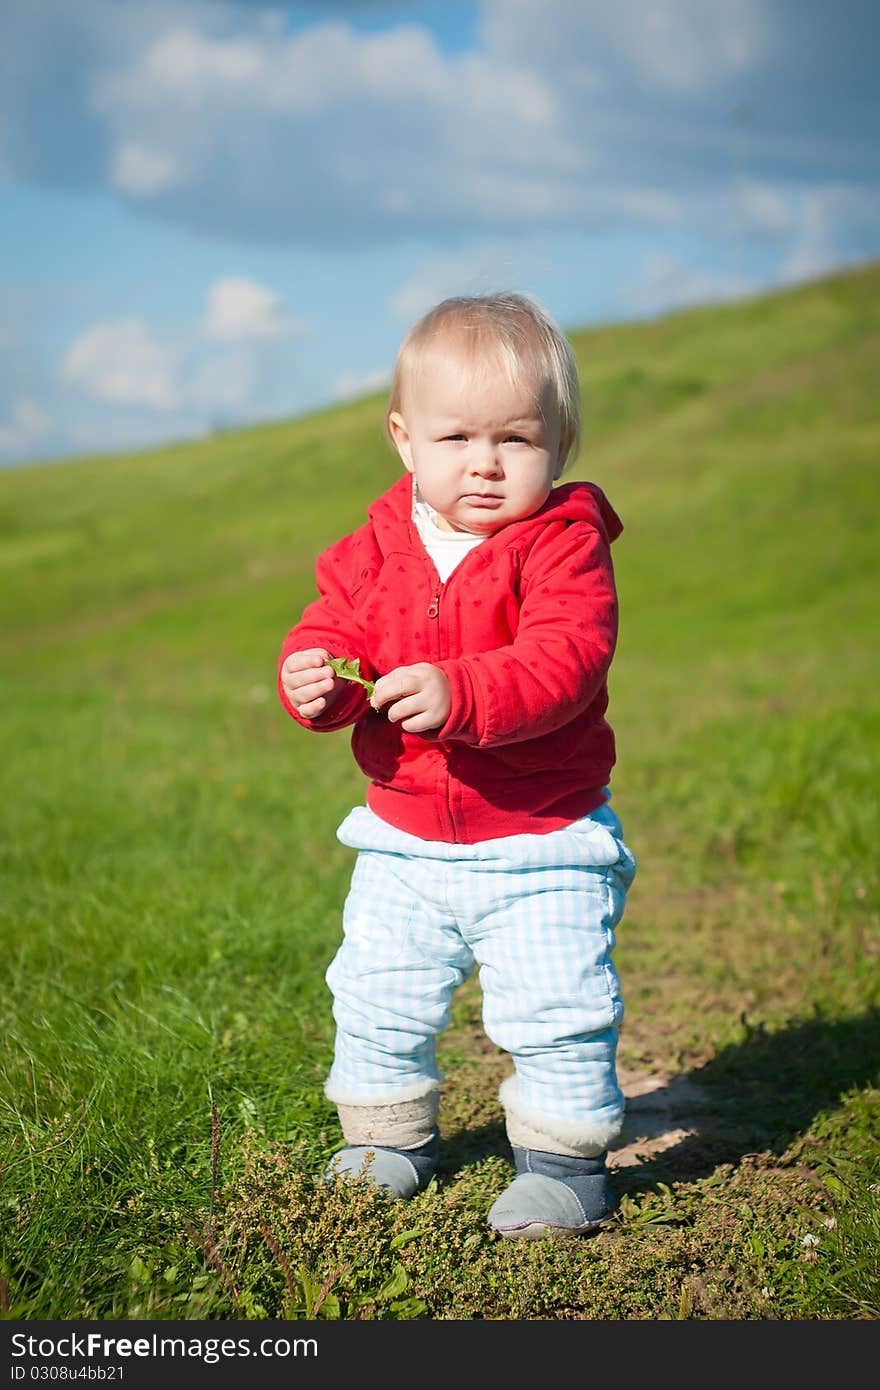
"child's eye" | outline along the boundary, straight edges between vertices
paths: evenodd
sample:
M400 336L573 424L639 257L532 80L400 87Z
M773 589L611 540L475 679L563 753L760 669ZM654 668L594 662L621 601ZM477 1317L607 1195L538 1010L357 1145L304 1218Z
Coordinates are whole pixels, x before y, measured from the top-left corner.
M465 438L464 434L459 433L457 434L451 434L444 437L444 440L453 441L457 441L462 440Z
M523 436L514 434L507 437L507 442L522 443L528 443L528 440Z

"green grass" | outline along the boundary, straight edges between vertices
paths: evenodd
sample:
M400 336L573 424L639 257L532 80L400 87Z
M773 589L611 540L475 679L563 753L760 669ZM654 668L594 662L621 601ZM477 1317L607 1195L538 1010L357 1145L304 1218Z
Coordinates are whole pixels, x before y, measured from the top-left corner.
M880 1315L880 997L878 542L880 267L870 266L781 294L572 335L582 372L586 421L584 454L571 473L603 485L626 525L615 552L623 625L609 689L619 757L612 791L639 866L616 953L627 1005L620 1050L622 1067L694 1079L711 1102L715 1127L617 1173L620 1217L593 1240L516 1244L487 1234L484 1213L511 1176L496 1088L506 1061L481 1035L477 981L462 989L442 1048L444 1155L439 1177L411 1203L391 1206L370 1191L326 1188L316 1179L341 1136L322 1088L333 1044L325 969L339 941L340 911L354 856L334 839L335 826L365 790L344 734L312 737L289 722L273 694L279 642L312 595L316 552L361 521L367 502L399 473L381 432L382 399L151 453L20 468L0 473L0 558L5 614L0 648L3 736L0 1094L0 1307L7 1318L872 1319Z

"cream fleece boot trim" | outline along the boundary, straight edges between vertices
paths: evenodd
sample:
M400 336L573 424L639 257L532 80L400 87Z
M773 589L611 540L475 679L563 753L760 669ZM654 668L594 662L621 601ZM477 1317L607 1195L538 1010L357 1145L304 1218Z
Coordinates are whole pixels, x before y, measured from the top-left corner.
M368 1146L372 1144L404 1151L417 1149L428 1142L436 1132L439 1103L439 1093L435 1090L427 1095L390 1105L337 1105L341 1125L347 1146Z
M499 1096L506 1113L506 1125L508 1137L512 1146L575 1157L593 1157L605 1151L622 1130L622 1113L604 1120L600 1115L591 1123L586 1125L567 1119L550 1115L522 1103L518 1094L517 1078L515 1074L502 1081Z

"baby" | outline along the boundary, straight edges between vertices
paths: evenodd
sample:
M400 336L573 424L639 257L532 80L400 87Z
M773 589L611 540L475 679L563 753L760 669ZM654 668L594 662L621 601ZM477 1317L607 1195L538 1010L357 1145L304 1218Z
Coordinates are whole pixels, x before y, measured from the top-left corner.
M490 1228L509 1238L590 1232L615 1210L605 1156L622 1125L624 1102L614 1066L622 1003L611 951L636 865L610 803L609 777L616 758L606 680L616 643L618 610L610 547L623 526L600 488L586 481L555 486L580 443L580 395L576 366L567 340L539 305L519 294L445 299L412 327L397 353L385 428L407 471L368 508L368 521L318 556L316 598L284 640L279 661L279 693L286 710L306 729L331 732L353 724L352 752L369 781L365 804L350 811L336 834L358 853L343 913L344 939L327 972L336 1027L334 1059L325 1090L336 1105L345 1142L325 1175L365 1176L395 1198L406 1198L426 1186L436 1168L439 1144L436 1039L449 1023L452 995L478 965L486 1033L514 1062L499 1091L517 1175L487 1213ZM328 660L359 661L360 682L336 673Z

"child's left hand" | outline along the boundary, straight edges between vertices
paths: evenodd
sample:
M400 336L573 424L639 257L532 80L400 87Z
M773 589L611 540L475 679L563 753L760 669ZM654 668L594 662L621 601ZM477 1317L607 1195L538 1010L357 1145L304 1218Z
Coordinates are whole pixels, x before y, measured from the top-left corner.
M370 703L377 710L388 704L387 717L391 722L401 722L404 731L417 733L441 727L448 718L451 707L451 693L448 679L440 669L428 663L419 663L412 665L397 667L377 680Z

